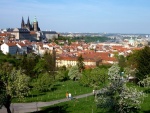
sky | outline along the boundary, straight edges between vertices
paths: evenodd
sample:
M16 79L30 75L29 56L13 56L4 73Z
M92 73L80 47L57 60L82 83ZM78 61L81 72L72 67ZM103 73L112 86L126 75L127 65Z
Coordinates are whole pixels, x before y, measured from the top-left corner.
M0 9L1 13L0 20L0 28L20 28L21 24L21 20L23 16L25 22L27 22L28 15L29 16L31 23L34 19L36 15L36 19L37 18L39 26L43 31L46 30L52 30L58 32L89 32L94 33L92 32L104 33L102 32L109 33L141 33L150 34L150 0L0 0Z

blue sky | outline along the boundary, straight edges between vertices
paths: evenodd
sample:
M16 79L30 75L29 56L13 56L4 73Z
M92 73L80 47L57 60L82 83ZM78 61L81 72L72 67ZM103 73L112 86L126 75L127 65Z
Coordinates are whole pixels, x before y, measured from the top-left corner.
M121 33L146 33L150 34L150 0L0 0L0 7L1 11L0 22L0 28L13 28L20 27L22 15L23 16L26 23L28 16L30 17L30 21L33 21L35 16L36 16L40 26L42 30L54 30L58 32L94 32Z

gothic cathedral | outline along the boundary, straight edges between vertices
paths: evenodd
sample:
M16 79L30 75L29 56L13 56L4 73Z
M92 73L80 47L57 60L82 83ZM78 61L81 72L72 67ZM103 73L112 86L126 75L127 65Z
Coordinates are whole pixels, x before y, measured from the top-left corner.
M29 16L28 18L27 23L26 25L22 16L21 28L24 29L25 28L29 30L30 31L36 31L34 32L40 31L40 29L38 25L38 22L35 16L33 23L30 24Z

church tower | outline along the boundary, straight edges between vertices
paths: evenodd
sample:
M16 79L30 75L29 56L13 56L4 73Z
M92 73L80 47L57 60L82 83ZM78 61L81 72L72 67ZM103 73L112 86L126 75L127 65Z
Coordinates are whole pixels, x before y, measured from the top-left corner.
M33 30L36 31L37 31L37 23L38 23L36 19L36 18L35 16L33 23Z
M29 16L27 22L26 26L30 31L32 29L29 18Z
M21 28L25 28L25 25L23 17L22 16Z

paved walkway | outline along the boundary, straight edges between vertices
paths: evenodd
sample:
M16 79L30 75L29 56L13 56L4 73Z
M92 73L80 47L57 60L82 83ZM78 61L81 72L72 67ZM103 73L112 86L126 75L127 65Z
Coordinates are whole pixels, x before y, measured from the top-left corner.
M11 113L23 113L32 112L40 110L41 106L42 107L48 106L56 104L63 102L69 101L71 100L64 98L66 99L62 99L48 102L39 102L25 103L13 103L11 106L11 110L13 110L13 112ZM79 98L83 98L89 96L93 95L91 94L93 93L90 93L81 95L73 97L77 99ZM2 107L4 108L0 109L0 113L7 113L6 108Z

